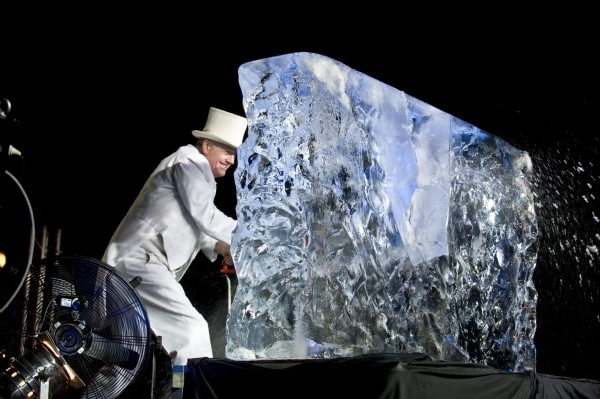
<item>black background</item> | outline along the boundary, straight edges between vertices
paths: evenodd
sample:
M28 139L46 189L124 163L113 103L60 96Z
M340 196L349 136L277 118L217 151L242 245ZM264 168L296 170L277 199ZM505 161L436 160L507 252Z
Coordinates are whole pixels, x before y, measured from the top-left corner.
M598 145L598 36L591 10L572 8L461 10L382 8L337 12L327 15L316 9L271 9L261 5L215 11L162 9L66 9L4 10L0 16L5 35L0 52L0 97L11 100L11 117L20 123L18 130L2 140L22 151L23 158L9 160L32 201L38 234L45 225L50 235L50 250L58 243L62 253L100 258L111 235L156 163L183 143L192 142L191 129L202 129L210 105L243 115L237 68L245 62L293 52L315 52L334 59L504 139L531 154L537 174L536 187L539 194L540 249L535 281L539 293L537 342L539 373L600 379L598 369L600 324L597 241L597 223ZM233 215L235 203L232 174L219 181L218 206Z

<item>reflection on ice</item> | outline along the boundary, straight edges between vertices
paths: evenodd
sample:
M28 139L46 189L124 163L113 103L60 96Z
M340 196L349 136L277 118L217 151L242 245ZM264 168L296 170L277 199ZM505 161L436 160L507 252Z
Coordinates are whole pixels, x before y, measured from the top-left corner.
M233 240L239 283L227 324L227 356L232 359L337 357L380 352L423 352L439 360L476 362L515 371L535 368L536 290L532 281L536 260L537 223L530 180L533 168L528 154L465 122L332 59L313 53L295 53L250 62L239 67L239 79L249 125L248 138L240 148L235 178L238 195L237 212L239 223Z

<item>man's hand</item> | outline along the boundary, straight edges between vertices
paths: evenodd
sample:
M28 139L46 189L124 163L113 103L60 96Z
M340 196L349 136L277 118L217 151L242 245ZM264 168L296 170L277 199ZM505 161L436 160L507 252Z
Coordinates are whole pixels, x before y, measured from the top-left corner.
M222 256L226 264L230 266L233 266L233 260L231 254L231 247L230 245L226 243L221 241L217 241L214 248L215 252L216 252Z

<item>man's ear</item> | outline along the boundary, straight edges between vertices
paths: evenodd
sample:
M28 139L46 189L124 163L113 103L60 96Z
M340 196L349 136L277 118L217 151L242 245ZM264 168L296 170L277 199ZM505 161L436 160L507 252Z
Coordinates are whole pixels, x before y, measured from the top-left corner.
M210 146L210 141L205 139L201 142L201 151L204 155L205 154L207 153Z

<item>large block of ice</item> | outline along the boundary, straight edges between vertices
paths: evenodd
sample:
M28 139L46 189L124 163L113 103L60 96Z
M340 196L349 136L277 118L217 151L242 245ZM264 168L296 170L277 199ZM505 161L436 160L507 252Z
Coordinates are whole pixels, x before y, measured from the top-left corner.
M532 167L529 155L495 136L328 57L312 53L294 53L249 62L239 67L239 80L249 125L248 138L238 150L238 166L235 172L238 226L232 241L239 283L227 323L227 357L234 359L278 359L352 356L365 353L398 352L423 352L439 360L476 362L514 371L535 368L534 332L537 295L532 279L536 261L537 224L531 183Z

